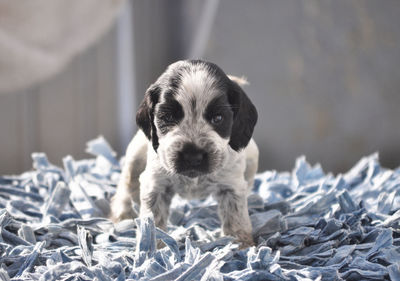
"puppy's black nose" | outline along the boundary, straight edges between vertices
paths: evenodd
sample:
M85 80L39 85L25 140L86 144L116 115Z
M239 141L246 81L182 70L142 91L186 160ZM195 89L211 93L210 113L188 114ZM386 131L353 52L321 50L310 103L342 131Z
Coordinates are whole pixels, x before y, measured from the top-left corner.
M195 145L191 143L186 143L183 147L179 154L179 160L182 164L178 166L180 166L182 170L195 169L197 169L206 168L202 166L205 166L207 163L207 155L205 151L199 148Z
M204 157L204 152L200 151L186 151L188 152L183 152L183 160L188 164L194 166L200 165Z

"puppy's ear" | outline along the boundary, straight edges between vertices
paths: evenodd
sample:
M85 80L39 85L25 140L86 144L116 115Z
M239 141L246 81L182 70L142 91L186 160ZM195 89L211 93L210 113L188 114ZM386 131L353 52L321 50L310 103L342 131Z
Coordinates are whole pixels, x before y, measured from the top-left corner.
M240 86L244 86L249 85L249 83L246 77L243 76L239 77L232 75L227 75L229 79L235 82Z
M228 90L228 99L232 107L234 117L231 135L229 144L235 151L239 151L247 146L252 136L254 128L256 124L258 117L257 111L255 107L240 86L236 82L231 80Z
M153 84L148 89L145 94L144 98L139 107L136 116L136 122L138 126L144 133L148 139L152 141L153 146L156 151L158 147L158 137L156 132L156 128L154 124L154 106L158 103L161 90L157 85Z

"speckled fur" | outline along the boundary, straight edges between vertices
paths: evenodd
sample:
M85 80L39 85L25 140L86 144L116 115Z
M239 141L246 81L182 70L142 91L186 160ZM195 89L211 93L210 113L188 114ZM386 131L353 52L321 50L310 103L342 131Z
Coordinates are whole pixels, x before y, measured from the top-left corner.
M178 63L183 70L179 74L179 87L174 90L174 97L182 107L184 112L184 119L165 134L157 133L159 145L156 150L143 132L139 130L128 147L120 181L115 195L112 200L112 219L116 221L137 216L131 206L133 201L140 205L140 216L152 216L157 226L166 229L171 199L176 193L185 198L205 198L210 195L217 199L219 215L221 219L223 234L236 237L243 247L252 245L251 225L248 213L247 202L247 196L255 175L258 164L258 148L252 138L245 149L235 151L229 145L229 138L223 138L218 135L209 123L203 117L205 109L210 101L218 94L219 88L217 81L206 67L201 64L191 65L183 61ZM177 154L182 148L184 144L189 142L209 153L209 173L192 178L177 173L174 163ZM156 112L160 103L164 102L165 97L161 94L159 102L155 107ZM159 130L156 120L153 121L158 132Z

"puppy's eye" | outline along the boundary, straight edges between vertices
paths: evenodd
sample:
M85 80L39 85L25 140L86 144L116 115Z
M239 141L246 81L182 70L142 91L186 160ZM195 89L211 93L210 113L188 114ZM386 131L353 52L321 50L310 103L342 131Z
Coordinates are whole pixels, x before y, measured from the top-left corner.
M214 124L218 124L222 122L223 118L223 116L219 114L215 115L211 118L211 123Z
M174 117L172 113L166 113L162 115L161 118L163 121L168 122L174 122Z

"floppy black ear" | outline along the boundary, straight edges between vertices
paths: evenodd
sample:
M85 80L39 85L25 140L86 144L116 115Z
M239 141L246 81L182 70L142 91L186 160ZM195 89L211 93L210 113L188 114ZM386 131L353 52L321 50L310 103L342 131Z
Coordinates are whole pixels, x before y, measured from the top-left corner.
M152 141L153 147L156 151L158 147L158 137L156 132L156 128L154 124L154 106L158 103L159 97L161 90L157 85L153 84L149 88L146 92L144 98L139 107L136 116L136 122L138 126L144 133L148 139Z
M254 128L256 124L258 117L257 111L255 107L240 86L234 81L230 81L230 85L228 89L228 99L232 107L234 113L234 117L231 135L229 144L235 151L239 151L247 146L252 136Z

